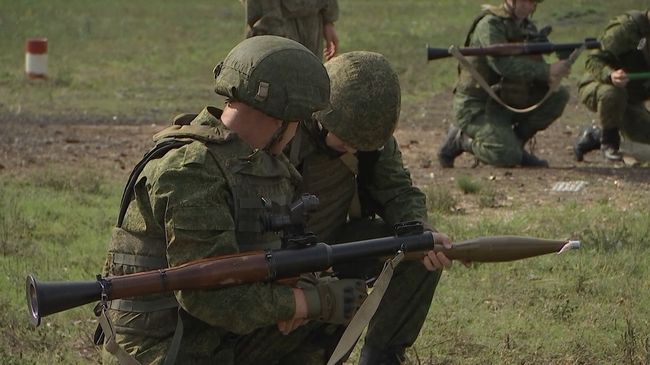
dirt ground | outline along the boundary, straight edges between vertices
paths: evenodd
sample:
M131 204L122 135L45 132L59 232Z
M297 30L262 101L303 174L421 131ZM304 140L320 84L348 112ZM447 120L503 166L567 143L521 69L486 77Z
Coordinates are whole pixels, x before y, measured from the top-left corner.
M450 122L451 92L447 91L420 103L404 103L399 127L396 133L405 163L412 175L414 183L424 189L448 189L458 195L460 207L470 213L477 208L473 199L464 199L455 180L461 175L466 175L499 192L499 201L495 206L507 206L510 201L522 199L526 205L547 205L573 197L589 201L608 199L623 209L634 206L636 198L650 189L650 168L642 166L631 166L621 163L608 163L596 151L587 155L582 163L574 162L571 146L578 133L578 122L570 123L566 121L588 122L594 115L579 105L574 94L562 117L548 129L537 134L534 153L548 160L552 167L548 169L498 168L481 164L473 168L474 158L466 154L457 159L455 169L442 169L437 163L436 152L445 135ZM73 167L99 169L118 179L125 180L130 169L153 144L151 136L171 123L172 116L167 120L145 121L141 118L130 120L114 120L110 117L80 115L64 116L31 116L0 109L0 175L22 175L30 170L50 166ZM587 181L578 192L559 192L552 189L558 182Z

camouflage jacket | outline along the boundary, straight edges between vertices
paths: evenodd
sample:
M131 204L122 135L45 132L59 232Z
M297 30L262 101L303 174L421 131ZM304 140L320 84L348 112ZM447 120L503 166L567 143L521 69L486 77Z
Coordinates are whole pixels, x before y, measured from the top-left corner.
M549 65L540 57L504 56L478 56L467 58L470 62L490 85L494 85L500 82L504 84L513 83L518 85L512 93L527 96L527 90L520 90L537 82L545 85L549 74ZM526 19L518 26L503 8L488 7L480 13L471 26L466 39L465 46L475 47L512 42L525 42L536 36L537 29L530 19ZM478 84L466 70L459 66L459 76L455 92L461 97L469 96L481 99L489 99L488 95ZM506 98L502 94L502 99L507 102ZM506 89L506 85L501 85Z
M338 0L242 0L245 7L246 17L246 37L261 35L275 35L285 37L301 43L318 56L322 56L322 44L323 38L322 31L324 23L332 23L338 20L339 13Z
M611 20L600 37L601 49L592 51L588 56L586 62L586 72L580 81L579 86L595 81L611 84L610 74L618 69L623 69L627 72L645 72L650 71L650 55L649 51L650 23L644 12L630 11ZM650 95L643 85L647 80L631 80L626 86L630 98L638 101L650 99Z
M188 125L174 125L153 137L160 143L169 140L182 141L186 143L147 163L137 178L122 226L117 227L111 241L105 268L106 275L114 276L153 269L147 263L162 259L170 268L192 260L263 248L279 248L280 242L275 234L261 232L259 216L264 213L260 197L265 197L281 204L289 204L300 178L298 173L283 155L273 156L260 150L253 150L237 135L226 128L218 119L221 111L210 107L205 109ZM294 312L294 296L290 286L271 283L256 283L217 290L177 291L174 298L189 315L184 321L183 344L187 340L192 346L181 346L181 352L192 353L199 357L211 356L210 352L219 346L220 339L230 333L244 334L291 317ZM137 304L164 300L166 296L160 295L125 299L130 305L114 307L110 313L118 333L118 341L126 350L147 361L165 357L169 340L175 331L177 319L176 308L140 311L129 309Z
M413 185L408 171L404 166L396 139L392 136L381 150L369 152L358 152L353 156L334 151L325 144L320 128L315 120L301 122L300 127L301 142L297 159L292 160L304 176L299 193L307 192L316 195L320 201L318 211L308 224L308 228L322 241L329 242L333 233L345 223L358 185L360 197L362 217L377 214L389 225L410 220L419 220L427 223L426 195ZM296 147L290 144L291 149Z

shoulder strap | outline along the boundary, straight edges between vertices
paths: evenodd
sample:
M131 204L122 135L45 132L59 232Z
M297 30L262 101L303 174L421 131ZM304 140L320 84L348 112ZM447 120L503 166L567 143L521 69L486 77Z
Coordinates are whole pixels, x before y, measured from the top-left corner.
M116 227L121 227L129 204L130 203L135 185L140 174L148 162L154 159L159 158L166 154L170 150L175 149L192 142L192 140L164 139L158 142L155 147L144 155L141 161L137 163L130 174L121 199L120 207Z
M536 109L549 98L552 93L558 90L562 79L557 79L553 85L550 85L549 89L545 96L536 104L526 108L520 109L514 108L508 105L499 98L487 82L475 68L469 63L455 46L451 46L449 49L449 53L459 61L460 66L461 66L468 70L472 76L481 87L491 97L502 106L511 111L517 113L525 113L530 112ZM569 65L572 65L582 52L587 48L584 44L582 47L575 49L568 59Z
M465 47L469 46L471 34L473 33L479 21L489 13L489 12L484 8L479 15L476 16L472 22L472 23L468 31L465 39L464 44Z

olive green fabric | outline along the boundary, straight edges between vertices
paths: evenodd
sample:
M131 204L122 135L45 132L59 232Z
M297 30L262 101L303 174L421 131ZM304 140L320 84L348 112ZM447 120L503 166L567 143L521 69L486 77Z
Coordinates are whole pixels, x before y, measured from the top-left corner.
M590 110L597 113L602 126L605 127L615 127L628 139L636 142L650 144L650 113L643 102L631 102L627 90L615 86L597 82L592 82L581 87L579 95L583 104Z
M465 70L461 70L455 92L453 104L454 122L465 134L472 138L471 153L480 161L491 165L509 167L518 165L522 162L523 144L538 132L545 129L561 116L569 99L568 91L563 86L549 97L540 107L529 113L517 114L509 111L491 99L488 95ZM473 64L491 85L499 84L502 99L514 106L530 106L540 101L548 91L549 66L542 57L512 56L478 56L469 58ZM538 30L528 18L519 25L503 14L495 15L492 11L482 12L468 33L467 45L472 47L526 40L535 35Z
M396 139L391 136L385 143L376 163L368 169L369 173L367 189L372 199L382 208L380 216L383 220L378 219L370 226L360 228L354 225L367 220L347 222L347 215L355 187L355 176L345 164L337 162L341 154L331 150L325 145L317 123L313 121L305 121L300 124L302 138L298 164L304 176L300 192L308 192L319 197L320 205L315 215L308 223L308 228L315 233L319 240L334 244L356 239L374 238L393 234L391 228L395 223L412 220L427 221L426 197L418 188L413 186L408 170L404 166ZM439 271L430 272L419 262L401 262L397 269L398 274L393 278L382 303L370 322L365 342L377 348L408 347L414 342L424 321L440 275ZM376 261L370 261L364 264L371 266L365 272L377 272L378 266ZM357 236L352 236L350 232L357 232ZM320 170L320 175L311 173ZM323 226L322 221L330 222Z
M304 45L321 60L323 55L323 24L332 23L338 20L339 13L338 0L241 0L245 6L246 20L246 38L262 35L276 35L291 39Z
M363 151L371 151L381 147L393 133L397 125L400 111L401 94L398 76L384 56L377 53L361 51L355 51L342 54L324 63L330 77L331 86L330 107L315 113L315 118L331 132L352 148Z
M514 103L520 107L531 106L524 105L528 98L528 91L541 83L545 85L548 78L549 66L540 56L488 56L467 57L468 60L490 85L500 84L500 87L503 91L500 96L507 104ZM471 26L464 46L479 47L495 44L527 41L538 33L536 26L527 18L518 26L501 6L500 8L488 8L482 11ZM459 66L459 77L455 92L485 99L489 98L488 94L481 88L468 71ZM527 99L522 103L518 97Z
M133 235L127 239L123 235L111 241L104 271L108 277L147 270L115 259L122 254L164 259L173 267L192 260L261 248L277 248L281 245L276 234L260 232L258 220L263 211L261 197L269 198L285 205L290 201L300 177L284 156L274 156L259 150L253 150L236 134L228 130L218 119L219 109L210 108L200 112L190 125L174 126L156 135L157 139L171 138L190 139L189 143L149 162L139 176L121 229ZM177 360L177 364L235 364L237 342L257 335L255 331L265 331L269 342L286 343L286 338L276 329L276 322L289 318L295 313L293 292L290 286L272 283L257 283L218 290L178 291L173 294L182 308L184 332ZM171 309L142 313L114 310L108 312L116 328L118 344L143 364L163 364L177 323L177 309ZM273 363L288 353L308 337L300 331L294 334L292 346L277 349L262 356L258 363ZM127 298L136 301L152 301L165 295ZM114 363L116 359L104 355L105 363ZM317 321L312 326L321 326Z
M276 36L261 36L245 40L233 48L221 64L216 66L214 72L216 93L240 101L273 117L285 121L297 121L307 119L316 111L324 109L329 103L330 82L326 70L319 60L301 44L288 39Z
M596 112L602 126L617 128L627 139L642 143L650 143L650 114L643 103L650 98L650 94L645 84L649 80L631 80L624 88L613 86L610 77L611 73L618 69L623 69L627 72L645 72L650 71L650 56L647 39L650 35L650 22L643 12L628 12L611 20L604 30L600 38L601 49L593 51L588 55L586 62L586 71L578 85L580 100L589 110ZM642 39L646 39L644 46L639 48L643 43Z
M536 132L545 129L561 116L569 98L569 93L563 86L559 91L554 93L534 111L522 114L509 111L492 99L488 100L468 97L454 98L453 109L456 125L465 133L473 139L471 145L471 153L481 162L495 166L508 167L519 165L522 161L523 150L522 146L523 138L517 133L519 128L525 130L522 134L532 137ZM530 96L531 100L539 100L546 94L546 90L537 89Z
M395 269L392 279L375 314L369 323L365 338L365 345L379 349L389 349L398 350L411 347L417 338L427 316L431 302L439 281L442 270L428 271L420 261L402 261ZM348 221L336 234L335 243L341 243L389 236L394 234L392 226L387 224L381 219ZM371 263L367 263L366 274L372 269ZM374 267L379 270L382 263ZM412 205L417 207L417 203Z

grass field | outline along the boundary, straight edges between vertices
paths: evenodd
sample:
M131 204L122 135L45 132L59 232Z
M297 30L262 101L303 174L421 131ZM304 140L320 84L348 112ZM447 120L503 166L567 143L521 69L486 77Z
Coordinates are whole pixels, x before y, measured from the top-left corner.
M62 4L40 0L5 1L0 16L3 32L0 43L0 107L6 111L28 113L71 113L108 114L120 117L142 117L155 118L181 111L194 110L214 101L211 81L213 68L243 36L243 7L235 0L181 2L169 0L157 1L155 7L145 0L116 0L89 5L82 0L69 0ZM382 53L389 59L400 75L406 99L423 98L453 83L455 77L454 64L450 59L427 64L424 45L441 46L463 43L468 24L484 0L435 1L411 0L400 1L356 0L342 2L340 20L337 24L341 51L368 50ZM596 37L608 18L624 9L642 8L648 4L640 0L607 0L585 1L545 2L533 16L541 24L551 24L554 30L550 38L554 42L579 41L587 37ZM49 83L33 82L24 80L24 44L27 37L47 37L49 46ZM574 77L580 74L580 64L574 70Z
M444 190L426 190L431 202L430 211L437 228L457 240L480 236L505 234L580 239L582 250L503 264L475 264L470 270L458 265L445 272L420 337L408 354L411 364L650 364L650 287L649 270L650 198L647 185L627 191L625 206L603 194L586 202L573 197L537 207L524 204L526 197L516 197L512 205L493 207L494 192L469 187L469 183ZM176 1L113 0L108 2L24 0L0 0L0 114L3 118L48 115L69 116L92 115L150 122L169 119L176 114L219 102L212 89L212 69L243 36L243 6L234 0L180 2ZM24 277L31 272L41 281L90 280L101 271L109 232L114 223L126 171L104 172L91 165L63 165L15 174L5 173L0 167L0 293L0 364L96 364L99 356L91 341L95 318L90 305L46 317L39 328L29 329L24 292ZM360 49L384 53L399 73L406 105L430 98L453 84L457 72L451 59L426 63L425 45L447 46L462 43L468 24L484 0L341 0L341 19L336 23L342 52ZM533 17L540 23L553 25L552 41L567 42L597 36L611 16L629 9L644 9L648 1L634 0L582 0L568 1L546 0ZM49 81L24 80L24 44L27 37L47 37L49 41ZM454 208L458 197L476 199L479 212L467 215ZM581 75L581 63L574 68L572 82Z

